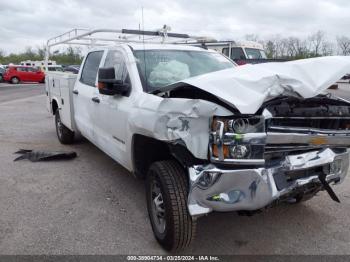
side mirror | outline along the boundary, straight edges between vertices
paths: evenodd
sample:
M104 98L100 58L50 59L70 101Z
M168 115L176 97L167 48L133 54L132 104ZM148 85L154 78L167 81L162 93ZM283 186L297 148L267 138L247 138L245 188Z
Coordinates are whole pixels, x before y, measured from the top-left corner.
M109 67L107 68L100 68L98 72L98 86L99 92L100 94L109 95L114 95L118 94L119 95L128 96L130 92L130 84L124 82L120 80L116 80L115 77L115 71L113 67Z

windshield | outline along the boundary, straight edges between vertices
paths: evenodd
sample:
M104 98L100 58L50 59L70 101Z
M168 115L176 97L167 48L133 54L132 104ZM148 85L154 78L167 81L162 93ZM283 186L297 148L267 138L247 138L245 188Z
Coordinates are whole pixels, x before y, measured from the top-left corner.
M245 49L248 59L267 59L267 57L264 51L259 49L249 48L245 48Z
M187 78L196 76L207 73L235 67L235 65L221 54L210 52L202 51L170 50L135 50L134 53L137 63L140 75L143 81L145 91L150 92L161 89L163 87L173 83Z

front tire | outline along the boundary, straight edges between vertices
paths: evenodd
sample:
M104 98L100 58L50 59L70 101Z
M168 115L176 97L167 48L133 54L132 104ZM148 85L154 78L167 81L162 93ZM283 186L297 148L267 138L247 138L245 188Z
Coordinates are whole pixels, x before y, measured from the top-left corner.
M18 79L20 78L14 77L11 79L11 83L14 84L19 84L20 80Z
M61 120L59 112L59 109L57 109L55 113L55 119L56 133L59 141L63 144L72 144L74 141L74 132L73 132L65 126L64 125Z
M188 185L185 171L181 167L176 161L160 161L152 164L149 170L146 181L147 203L148 211L153 231L156 239L163 248L169 251L173 251L183 249L189 246L195 235L196 223L189 214L187 207Z

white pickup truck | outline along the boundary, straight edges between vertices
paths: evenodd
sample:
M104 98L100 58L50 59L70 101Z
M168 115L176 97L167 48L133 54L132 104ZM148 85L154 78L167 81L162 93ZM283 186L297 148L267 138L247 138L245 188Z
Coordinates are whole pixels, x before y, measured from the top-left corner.
M75 134L81 134L139 178L145 179L147 190L147 204L150 220L156 240L167 250L175 250L187 247L195 235L196 219L213 211L238 211L242 214L251 214L284 201L298 203L312 197L321 190L326 190L334 200L339 201L329 184L337 184L343 181L348 172L350 139L350 103L342 99L320 93L349 70L350 60L342 57L324 58L274 64L248 65L240 67L221 54L196 47L166 44L155 44L121 43L112 46L94 48L88 52L77 75L58 72L47 72L46 81L48 108L55 117L58 140L64 144L73 143Z

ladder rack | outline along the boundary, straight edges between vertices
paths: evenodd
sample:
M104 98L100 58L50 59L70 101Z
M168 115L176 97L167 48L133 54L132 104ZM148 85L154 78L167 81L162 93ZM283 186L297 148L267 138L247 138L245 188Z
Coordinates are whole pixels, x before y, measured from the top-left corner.
M105 42L124 43L176 43L181 41L185 43L189 41L192 42L197 42L197 39L202 39L202 37L198 37L187 35L189 34L170 33L168 27L164 26L163 28L157 31L148 31L128 29L98 29L94 30L84 29L73 29L65 33L52 38L47 41L47 47L51 47L62 44L75 44L88 45L93 46L99 44L105 44Z
M55 46L64 44L73 45L80 45L92 47L97 46L104 46L119 43L155 43L178 44L201 43L205 37L201 37L191 36L187 34L174 33L170 33L170 27L164 25L162 28L156 31L149 31L129 29L97 29L93 30L87 29L73 29L65 33L49 39L46 44L46 50L45 61L49 61L50 49Z

